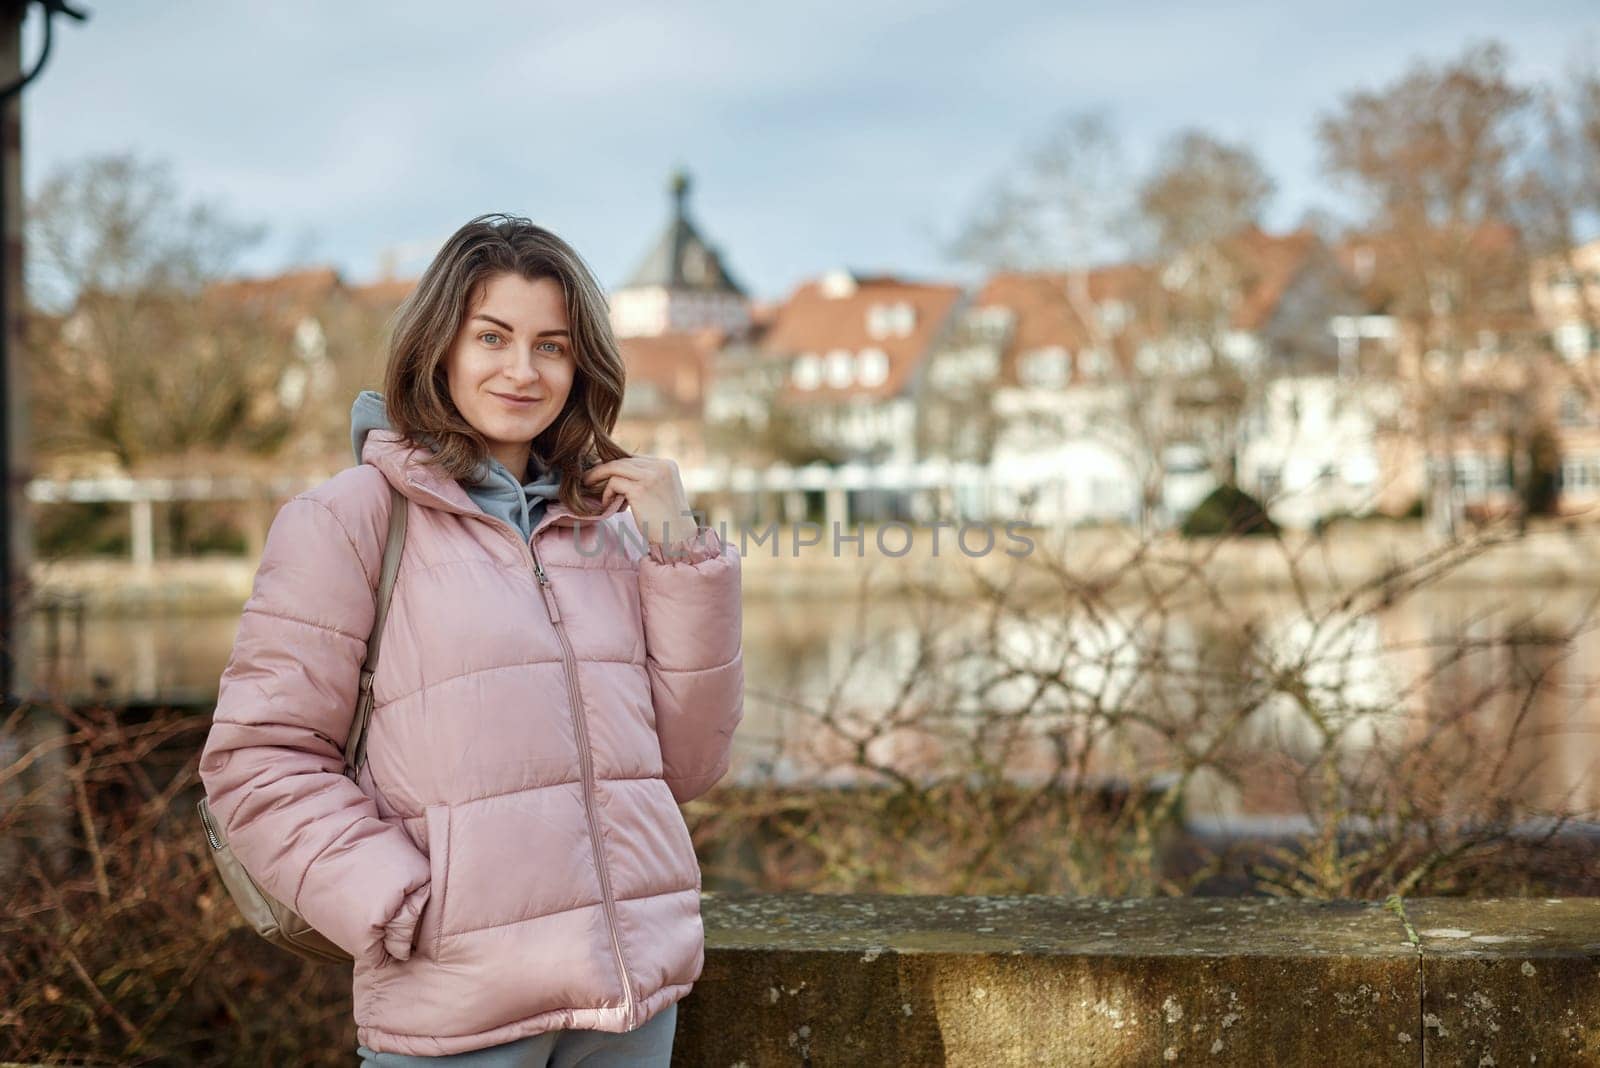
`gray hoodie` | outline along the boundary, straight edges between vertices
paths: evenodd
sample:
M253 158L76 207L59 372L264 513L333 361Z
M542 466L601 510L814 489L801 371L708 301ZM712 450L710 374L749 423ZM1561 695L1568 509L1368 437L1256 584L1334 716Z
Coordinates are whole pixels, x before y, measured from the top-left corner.
M486 457L471 479L458 480L469 497L486 513L502 519L521 531L525 539L530 537L548 502L557 498L560 485L559 467L542 467L536 455L530 454L529 470L533 475L532 480L521 483L505 465L491 456ZM351 409L351 436L355 460L359 465L366 434L373 429L392 429L387 417L385 401L380 391L368 390L360 391Z

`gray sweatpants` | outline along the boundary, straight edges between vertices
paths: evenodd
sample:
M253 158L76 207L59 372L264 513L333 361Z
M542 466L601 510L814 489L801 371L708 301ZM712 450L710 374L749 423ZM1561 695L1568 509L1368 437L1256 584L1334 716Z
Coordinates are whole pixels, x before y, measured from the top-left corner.
M449 1065L453 1068L669 1068L678 1006L675 1002L632 1031L617 1033L578 1029L552 1031L465 1053L434 1057L375 1052L362 1045L357 1047L361 1065L376 1065L382 1068L432 1068L437 1065Z

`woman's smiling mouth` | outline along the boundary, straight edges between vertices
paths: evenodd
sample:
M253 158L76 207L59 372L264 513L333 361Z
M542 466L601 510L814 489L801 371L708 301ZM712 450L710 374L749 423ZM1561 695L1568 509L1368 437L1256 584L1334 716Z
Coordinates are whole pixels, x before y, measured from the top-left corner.
M494 392L493 395L501 399L514 408L526 408L538 403L538 398L526 398Z

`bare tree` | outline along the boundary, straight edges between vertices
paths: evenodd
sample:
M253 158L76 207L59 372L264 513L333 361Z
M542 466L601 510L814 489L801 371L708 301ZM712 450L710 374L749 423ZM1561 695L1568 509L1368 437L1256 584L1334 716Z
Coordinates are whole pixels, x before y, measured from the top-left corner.
M952 257L998 270L1032 272L1034 282L1053 284L1080 353L1111 372L1091 386L1075 377L1056 412L1040 410L1029 418L1059 421L1062 434L1084 433L1116 454L1139 483L1140 513L1147 525L1164 504L1164 460L1175 444L1199 446L1219 483L1234 481L1242 417L1255 398L1264 368L1263 347L1240 322L1262 278L1260 216L1275 184L1249 150L1192 129L1173 136L1151 173L1138 179L1126 166L1108 121L1097 112L1068 115L986 192L986 199L948 248Z
M1100 110L1062 113L1039 141L1025 148L1017 160L985 190L978 205L945 248L950 258L996 271L1028 272L1048 302L1060 301L1081 350L1114 367L1109 381L1092 389L1077 388L1051 409L1035 410L1028 417L1033 431L1060 436L1083 432L1118 456L1138 481L1141 525L1149 525L1161 500L1160 448L1151 441L1163 422L1151 399L1128 380L1132 362L1126 347L1132 335L1100 312L1109 287L1126 297L1130 279L1143 272L1124 263L1136 248L1139 217L1131 191L1136 183L1109 118ZM959 421L986 420L976 439L992 443L1001 435L991 416L972 413L970 385L961 382L947 397L930 392L921 401L933 412L930 427L954 427ZM967 348L987 341L1002 351L1015 347L1011 328L977 320L955 343ZM1109 271L1098 265L1116 263Z
M1536 258L1533 281L1547 303L1545 315L1586 331L1587 335L1562 363L1571 386L1585 396L1590 407L1600 406L1600 357L1593 344L1600 332L1600 266L1584 255L1585 237L1593 237L1600 214L1600 74L1593 65L1574 64L1561 85L1538 87L1531 163L1516 197L1517 216Z
M261 228L232 221L204 203L185 202L167 166L120 155L89 158L61 169L46 179L30 205L28 233L38 308L31 339L33 392L41 455L88 450L108 451L130 470L161 460L187 464L221 453L271 454L295 428L295 412L279 397L279 387L297 357L273 299L239 300L215 288L242 252L261 237Z
M1428 462L1429 513L1446 535L1458 534L1462 507L1452 458L1459 439L1487 416L1506 426L1529 415L1539 369L1527 351L1529 325L1526 247L1509 220L1531 91L1509 78L1503 47L1491 43L1471 46L1461 56L1438 65L1419 62L1397 80L1376 90L1350 93L1335 112L1321 120L1319 134L1328 170L1364 198L1362 226L1372 264L1372 285L1382 291L1414 354L1406 375L1418 435Z
M1152 233L1157 250L1174 255L1196 248L1218 245L1241 230L1258 224L1276 186L1254 154L1246 147L1221 141L1201 130L1183 130L1170 141L1154 171L1141 186L1137 195L1141 212Z
M1133 207L1128 197L1129 175L1114 128L1104 111L1080 111L1061 114L1047 132L985 190L975 211L964 221L946 250L953 259L995 269L1049 271L1080 271L1100 260L1125 254Z
M1173 137L1138 191L1139 208L1154 258L1164 265L1142 301L1149 339L1140 355L1138 411L1157 409L1168 413L1168 435L1200 445L1218 482L1229 486L1236 481L1242 421L1256 400L1267 370L1265 357L1239 322L1242 306L1260 281L1260 219L1276 185L1246 146L1227 143L1199 130L1186 130Z

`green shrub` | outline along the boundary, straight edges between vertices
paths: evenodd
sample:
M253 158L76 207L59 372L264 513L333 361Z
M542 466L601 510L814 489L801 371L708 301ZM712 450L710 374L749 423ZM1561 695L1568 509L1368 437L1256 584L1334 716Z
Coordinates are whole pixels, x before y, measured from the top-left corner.
M42 558L50 559L73 556L96 555L126 556L130 553L129 508L125 503L100 501L51 503L38 505L33 516L35 552Z
M1185 519L1180 529L1184 537L1245 536L1250 535L1277 535L1278 527L1256 499L1235 485L1227 484L1214 489Z

